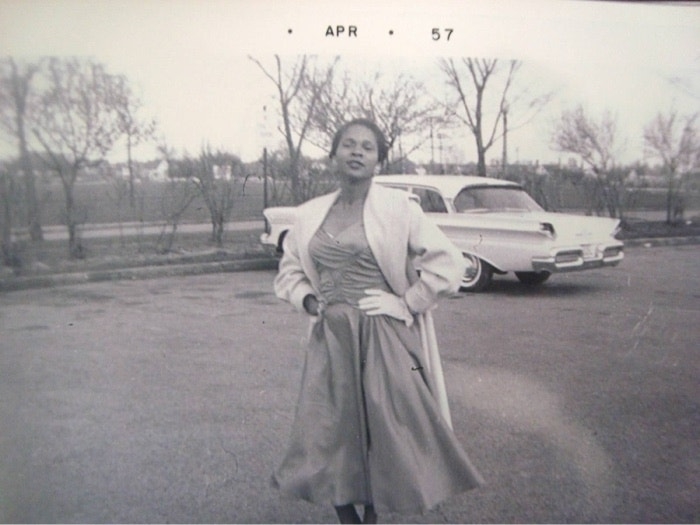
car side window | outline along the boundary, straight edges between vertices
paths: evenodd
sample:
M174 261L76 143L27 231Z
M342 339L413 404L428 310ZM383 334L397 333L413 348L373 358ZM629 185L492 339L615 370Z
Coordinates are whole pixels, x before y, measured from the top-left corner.
M456 208L459 212L471 210L476 209L480 207L478 203L475 195L468 191L462 190L455 199L454 203Z
M417 195L420 199L420 205L424 212L429 213L447 213L447 208L441 195L437 192L433 190L422 188L414 188L413 193Z

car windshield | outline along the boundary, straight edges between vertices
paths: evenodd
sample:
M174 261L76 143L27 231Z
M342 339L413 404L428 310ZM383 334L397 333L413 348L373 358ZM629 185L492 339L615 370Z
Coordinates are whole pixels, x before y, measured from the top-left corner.
M520 187L503 187L484 186L463 188L454 200L454 205L457 212L462 213L469 213L488 212L495 211L499 212L508 211L543 211L542 207Z

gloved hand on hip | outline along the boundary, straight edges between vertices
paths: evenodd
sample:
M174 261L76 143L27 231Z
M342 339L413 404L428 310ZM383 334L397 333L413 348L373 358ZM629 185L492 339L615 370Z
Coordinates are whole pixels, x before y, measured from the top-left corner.
M403 298L379 289L365 289L366 296L358 301L358 307L368 315L387 315L402 321L409 327L413 324L414 318Z

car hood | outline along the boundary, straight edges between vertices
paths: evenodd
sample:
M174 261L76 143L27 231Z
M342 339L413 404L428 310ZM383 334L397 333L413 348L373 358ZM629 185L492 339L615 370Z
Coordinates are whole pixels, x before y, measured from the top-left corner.
M518 211L512 212L465 213L451 214L448 221L438 221L442 223L451 221L454 225L463 224L471 224L475 226L491 228L503 228L520 231L539 231L542 223L551 224L558 239L579 242L598 240L603 238L608 239L615 234L620 221L612 218L585 216L552 212L537 212Z

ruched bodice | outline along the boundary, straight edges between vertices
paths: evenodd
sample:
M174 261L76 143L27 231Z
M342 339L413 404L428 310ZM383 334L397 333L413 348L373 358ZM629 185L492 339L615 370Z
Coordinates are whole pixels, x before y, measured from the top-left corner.
M356 307L357 301L365 295L364 290L374 288L391 291L373 256L366 238L362 222L357 222L334 236L327 233L323 228L319 229L310 244L310 251L320 278L320 292L327 304L333 304L343 302Z

